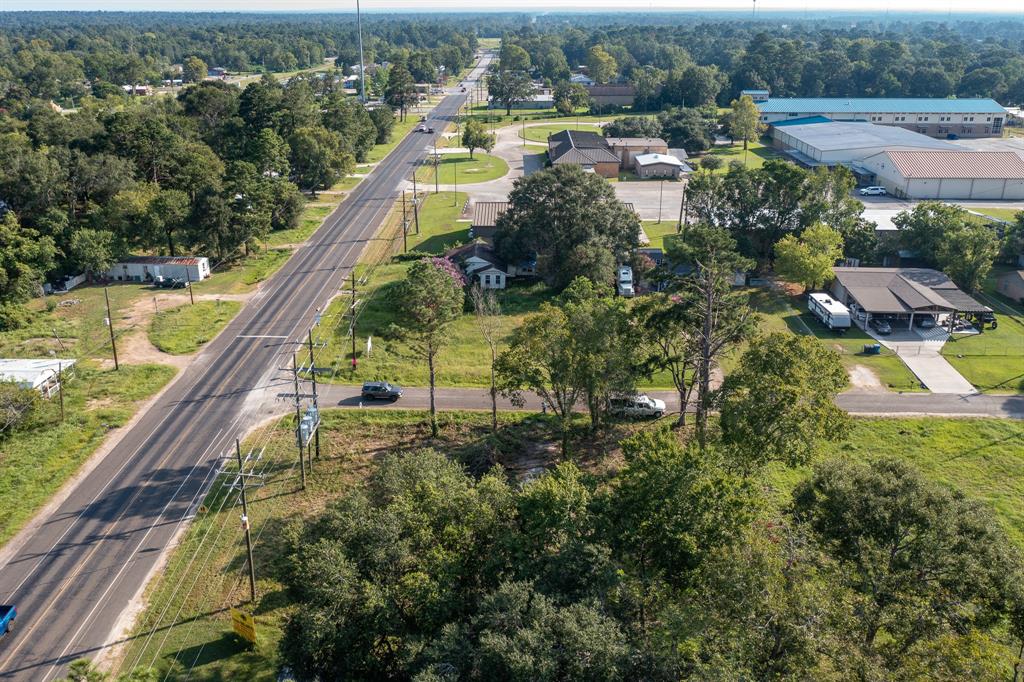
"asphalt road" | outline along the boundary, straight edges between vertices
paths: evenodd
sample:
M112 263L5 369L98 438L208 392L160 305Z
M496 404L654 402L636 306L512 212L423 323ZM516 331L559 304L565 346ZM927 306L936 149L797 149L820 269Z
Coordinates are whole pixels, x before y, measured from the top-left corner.
M836 403L850 414L865 416L922 416L1024 418L1024 396L964 395L851 391L838 395ZM413 387L405 388L403 397L395 402L361 401L359 387L321 384L318 391L320 405L325 408L382 409L425 409L430 405L428 388ZM436 394L438 410L489 410L491 405L487 389L458 388L438 388ZM526 394L526 404L521 408L514 407L506 400L499 397L498 407L502 410L521 409L531 411L540 411L540 400L534 396ZM677 412L679 408L678 395L672 391L649 391L648 395L665 401L669 412Z
M268 281L244 309L106 455L81 479L68 496L6 546L0 558L0 603L15 603L19 614L12 634L0 639L0 679L45 682L63 674L66 664L81 657L94 657L112 643L121 614L144 585L155 564L211 482L221 455L233 452L233 442L267 414L276 411L266 388L311 326L316 308L325 308L396 199L399 186L431 142L432 135L412 133L368 175L301 249ZM466 94L447 96L428 117L440 132L464 101ZM482 65L469 79L482 75Z

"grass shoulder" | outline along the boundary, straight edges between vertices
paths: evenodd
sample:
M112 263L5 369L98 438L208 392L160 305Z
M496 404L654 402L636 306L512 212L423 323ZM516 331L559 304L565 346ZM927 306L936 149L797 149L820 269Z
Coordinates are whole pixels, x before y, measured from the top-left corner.
M180 306L159 312L153 317L148 334L150 342L162 352L174 355L192 354L217 335L223 328L241 309L241 303L229 300L208 300Z

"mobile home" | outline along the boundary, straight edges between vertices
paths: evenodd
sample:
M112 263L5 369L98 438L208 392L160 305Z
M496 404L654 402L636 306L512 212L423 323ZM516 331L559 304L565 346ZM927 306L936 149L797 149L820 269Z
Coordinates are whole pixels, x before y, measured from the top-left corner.
M821 320L828 328L839 331L844 331L851 326L851 318L849 309L841 303L835 300L828 293L810 293L808 299L808 306L811 313Z

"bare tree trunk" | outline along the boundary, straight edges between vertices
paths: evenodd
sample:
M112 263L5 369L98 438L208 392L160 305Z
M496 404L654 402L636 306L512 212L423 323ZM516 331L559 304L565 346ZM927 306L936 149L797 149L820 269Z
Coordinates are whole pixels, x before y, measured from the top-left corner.
M713 294L713 288L710 281L705 281L705 306L701 345L701 358L698 370L698 400L696 416L697 433L699 446L703 450L706 446L706 439L707 419L710 385L711 345L712 341L711 337Z
M676 427L679 428L686 426L687 393L685 386L677 387L680 404L680 411L679 416L676 422Z
M496 359L495 358L495 351L492 346L491 352L490 391L492 414L492 433L497 433L497 392L495 382L495 372L494 368Z

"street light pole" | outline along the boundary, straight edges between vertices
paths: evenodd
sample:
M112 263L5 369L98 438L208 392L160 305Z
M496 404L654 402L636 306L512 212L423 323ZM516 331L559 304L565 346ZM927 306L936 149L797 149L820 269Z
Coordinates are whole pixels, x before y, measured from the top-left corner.
M662 206L664 186L664 179L662 179L660 183L659 190L659 211L658 224L660 224L662 220Z
M361 103L366 104L366 96L365 81L366 77L361 26L361 12L359 0L356 0L357 10L357 26L360 62L360 75L361 97Z

